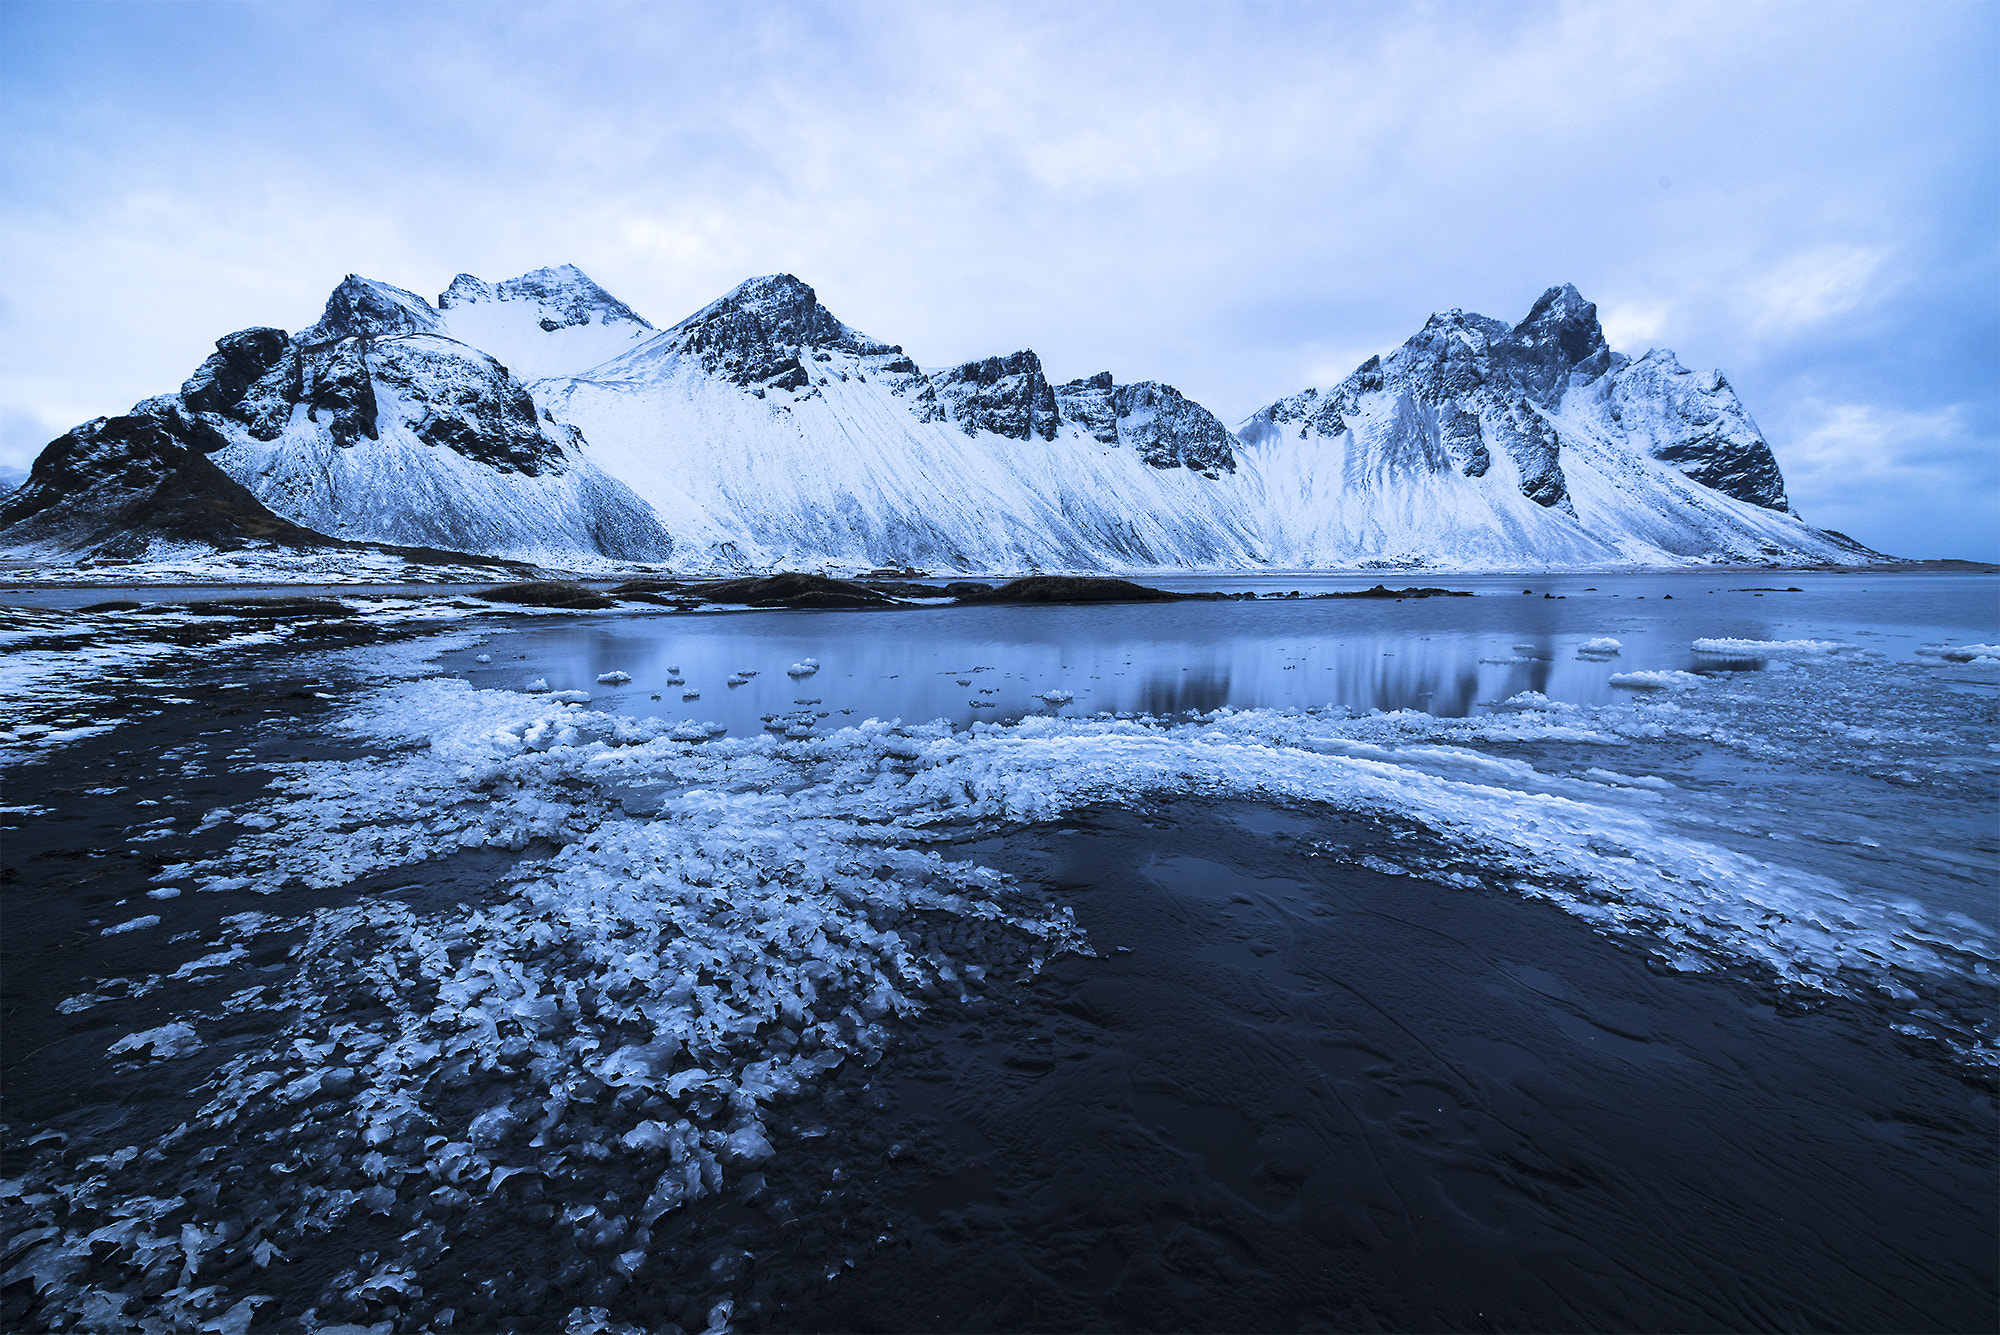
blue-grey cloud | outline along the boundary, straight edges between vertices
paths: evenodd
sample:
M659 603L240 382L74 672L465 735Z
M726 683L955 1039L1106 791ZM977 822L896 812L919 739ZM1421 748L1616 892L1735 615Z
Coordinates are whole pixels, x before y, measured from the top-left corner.
M2000 41L1994 6L770 5L14 5L0 7L0 95L9 132L0 148L0 406L11 418L67 425L177 384L220 332L255 323L303 326L350 269L433 294L461 269L491 278L573 261L659 324L680 318L748 274L788 270L808 279L841 317L936 364L1032 345L1055 374L1163 378L1232 419L1309 383L1331 381L1449 306L1517 319L1545 285L1569 280L1598 302L1616 346L1673 346L1688 365L1723 367L1770 436L1805 516L1901 553L2000 557L2000 396L1991 370L2000 356L2000 128L1987 84Z

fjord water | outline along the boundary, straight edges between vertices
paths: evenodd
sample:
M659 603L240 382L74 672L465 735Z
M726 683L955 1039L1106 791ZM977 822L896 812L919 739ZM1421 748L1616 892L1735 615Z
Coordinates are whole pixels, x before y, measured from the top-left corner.
M1755 640L1839 639L1910 661L1921 644L1992 642L2000 633L2000 581L1991 576L1672 572L1637 575L1431 576L1425 581L1475 594L1469 598L1311 600L1309 594L1367 589L1381 578L1313 575L1155 577L1153 586L1182 591L1255 592L1257 602L959 607L883 611L648 616L569 622L510 637L491 665L471 666L469 653L442 660L481 686L516 686L543 677L554 690L589 690L598 705L723 724L739 735L807 700L828 713L824 727L865 718L1002 722L1049 709L1044 692L1072 691L1065 713L1148 713L1341 705L1360 711L1414 709L1449 718L1481 714L1524 690L1583 705L1630 698L1608 678L1621 671L1714 668L1689 648L1697 637ZM1621 642L1617 658L1578 662L1577 646L1606 635ZM820 665L811 677L790 678L788 667L811 657ZM630 672L630 684L602 687L598 674ZM725 684L740 671L758 674L741 687ZM1420 576L1392 571L1397 587ZM685 686L665 684L676 668Z
M1993 1046L1992 961L2000 935L2000 850L1991 819L2000 781L2000 671L1940 656L1954 646L2000 642L2000 581L1986 575L1709 572L1435 578L1474 597L1311 600L1311 593L1369 588L1368 577L1179 577L1162 585L1259 594L1257 600L1080 606L967 606L866 612L670 614L554 621L494 638L484 665L466 648L439 660L481 688L584 690L596 709L727 727L730 735L826 733L868 719L1008 724L1037 714L1184 717L1219 710L1411 711L1408 724L1383 723L1405 746L1379 758L1417 769L1440 763L1420 742L1470 748L1508 764L1481 775L1496 792L1589 792L1591 801L1622 806L1651 832L1695 838L1819 880L1786 902L1752 935L1849 937L1899 958L1856 914L1922 921L1917 935L1949 956L1965 984L1941 1015L1898 1022L1940 1026L1960 1045ZM1521 710L1582 708L1574 729L1512 726ZM1773 645L1721 654L1694 647L1704 639ZM1621 646L1613 657L1578 650L1605 637ZM1593 732L1608 707L1623 733ZM630 683L598 684L597 676L621 671Z

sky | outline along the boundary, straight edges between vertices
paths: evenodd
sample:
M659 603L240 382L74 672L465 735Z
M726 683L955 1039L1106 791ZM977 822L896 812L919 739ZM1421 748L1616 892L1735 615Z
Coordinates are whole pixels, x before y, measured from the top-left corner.
M492 280L570 262L662 328L757 273L796 273L838 317L934 366L1033 347L1054 380L1095 373L1172 383L1233 425L1266 402L1339 378L1451 307L1518 321L1545 287L1570 281L1595 303L1615 349L1674 348L1685 366L1722 369L1768 437L1802 517L1898 555L2000 560L2000 4L1968 4L925 4L9 3L0 7L0 466L22 466L69 426L177 387L225 332L253 325L308 326L341 276L353 271L434 297L461 271Z

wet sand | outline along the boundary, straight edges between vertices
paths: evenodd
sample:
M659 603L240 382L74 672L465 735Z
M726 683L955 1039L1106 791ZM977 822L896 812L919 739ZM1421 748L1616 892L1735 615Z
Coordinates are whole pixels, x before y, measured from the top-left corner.
M1025 831L966 849L982 861L1037 877L1073 904L1103 957L1057 959L1031 987L926 1026L851 1098L850 1128L825 1136L858 1146L837 1208L803 1213L761 1235L797 1253L801 1272L840 1275L757 1314L775 1328L879 1330L1084 1329L1647 1329L1976 1330L1990 1326L1996 1300L1995 1124L1991 1091L1842 1004L1808 1012L1775 1004L1752 980L1667 976L1550 906L1373 872L1345 860L1423 836L1320 814L1187 802L1144 813L1102 809L1078 825ZM831 1237L836 1216L848 1235L885 1234L846 1274L839 1247L798 1245ZM892 1186L865 1186L886 1162Z

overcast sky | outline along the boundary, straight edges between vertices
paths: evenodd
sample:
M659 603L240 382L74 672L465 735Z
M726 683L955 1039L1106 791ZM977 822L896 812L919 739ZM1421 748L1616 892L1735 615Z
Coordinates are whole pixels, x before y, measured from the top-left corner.
M1687 366L1723 368L1770 439L1802 515L1899 555L2000 556L2000 5L1071 4L935 5L26 4L0 3L0 464L22 465L69 425L178 386L222 333L258 323L303 328L350 270L434 296L461 270L492 280L572 261L656 324L669 325L750 275L787 270L810 282L839 318L934 365L1032 346L1057 379L1097 372L1171 382L1230 421L1309 384L1332 382L1451 306L1517 321L1544 287L1568 280L1597 304L1614 348L1673 347Z

